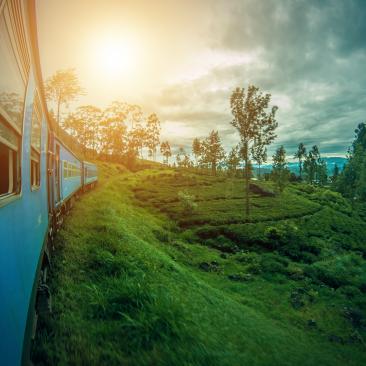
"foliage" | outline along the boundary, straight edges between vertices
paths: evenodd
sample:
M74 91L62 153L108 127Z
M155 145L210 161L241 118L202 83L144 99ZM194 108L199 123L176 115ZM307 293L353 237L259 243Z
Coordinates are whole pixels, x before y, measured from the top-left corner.
M319 149L317 145L314 145L306 157L303 168L305 173L307 182L311 184L318 184L322 186L326 184L328 179L327 174L327 169L326 162L321 158Z
M251 154L253 158L253 159L258 165L259 169L258 174L259 178L261 178L261 173L260 168L261 170L261 165L267 161L267 150L266 146L263 142L262 140L262 136L261 135L256 139L255 139L253 144L251 148Z
M56 105L56 120L58 125L60 125L60 115L61 105L66 104L74 100L79 96L85 94L85 93L80 84L74 69L68 69L66 70L59 70L45 81L45 91L46 99L55 103Z
M196 166L198 165L198 160L200 156L202 153L202 149L201 142L198 138L194 138L192 144L192 151L195 158Z
M182 213L185 215L189 215L193 213L194 211L198 206L196 202L195 201L195 197L187 192L188 191L179 191L178 194L178 198L182 207Z
M364 202L366 201L366 123L360 123L355 131L355 139L349 152L348 162L342 172L339 176L335 185L337 190L347 197Z
M275 131L278 125L274 116L278 108L273 106L269 113L266 111L269 105L271 94L262 94L257 87L249 84L247 91L242 88L236 88L231 95L230 102L233 119L231 123L239 132L241 144L241 154L245 164L246 200L246 214L249 215L249 201L250 157L251 146L260 138L263 145L268 145L276 138Z
M239 152L239 147L238 145L234 147L233 147L230 152L226 160L226 163L228 171L230 175L235 176L237 175L237 170L241 160Z
M213 175L216 175L216 171L219 163L225 159L225 152L222 146L221 140L217 131L212 130L207 138L204 139L201 143L201 149L200 164L208 164L211 168Z
M282 195L266 196L252 195L254 222L246 222L242 210L245 198L241 180L196 174L189 170L174 170L151 163L149 169L132 174L119 164L99 163L100 181L98 187L78 201L57 237L51 285L54 313L37 336L33 359L35 364L182 365L182 359L186 365L344 365L363 365L366 359L363 341L365 337L365 260L359 252L365 247L366 225L355 212L349 212L349 203L337 193L303 184L289 185ZM199 205L192 215L193 220L199 215L206 225L191 223L188 230L176 227L180 220L185 220L176 191L187 191ZM272 182L257 182L267 190L273 189ZM216 222L225 215L228 221L220 225ZM349 248L338 244L347 240ZM233 219L239 219L235 225L228 222Z
M160 121L155 113L149 115L147 120L146 125L147 140L146 145L148 148L148 152L150 157L152 157L154 161L156 161L156 157L157 147L160 143L160 133L161 129L160 125Z
M180 147L176 156L176 158L177 166L180 168L188 168L191 166L191 162L189 156L185 151L183 147Z
M276 151L276 152L273 156L273 166L272 177L277 187L281 193L282 193L288 183L290 174L289 170L287 166L286 155L286 151L283 146L282 144Z
M301 142L298 146L298 149L294 155L294 158L297 158L299 162L299 172L300 180L302 179L303 161L303 160L306 156L306 148L304 144L302 143Z
M170 145L168 141L165 141L161 143L160 150L161 153L164 157L165 158L164 163L168 165L169 163L169 159L172 155L171 149Z
M102 118L102 111L98 108L91 105L77 107L76 111L68 115L64 122L64 127L69 134L75 138L82 145L84 150L84 155L88 149L94 153L96 152L100 143L100 125Z

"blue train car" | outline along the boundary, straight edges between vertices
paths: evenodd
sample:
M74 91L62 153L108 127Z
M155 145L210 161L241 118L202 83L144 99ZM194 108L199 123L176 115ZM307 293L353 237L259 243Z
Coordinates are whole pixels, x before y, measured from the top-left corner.
M87 186L94 185L96 184L98 179L97 172L97 167L95 164L84 161L83 164L83 169L84 185Z
M32 313L29 309L34 305L37 283L37 275L47 237L49 221L47 179L47 148L48 128L46 107L39 87L40 83L37 72L33 67L33 50L30 37L23 20L29 6L18 1L2 1L0 9L0 213L0 231L1 235L0 256L0 328L1 332L0 349L0 365L20 365L23 353L27 346L24 342L29 339Z
M82 162L67 148L58 140L56 140L56 151L59 150L59 159L60 169L59 167L60 175L60 190L59 203L63 203L69 199L72 195L79 191L82 187Z
M96 183L96 165L84 162L73 153L54 132L48 116L47 108L43 92L36 33L35 1L9 0L0 0L0 300L0 365L12 365L28 364L31 338L34 331L37 317L49 302L49 291L47 285L47 270L50 259L51 241L62 220L62 216L70 207L73 200L85 187Z

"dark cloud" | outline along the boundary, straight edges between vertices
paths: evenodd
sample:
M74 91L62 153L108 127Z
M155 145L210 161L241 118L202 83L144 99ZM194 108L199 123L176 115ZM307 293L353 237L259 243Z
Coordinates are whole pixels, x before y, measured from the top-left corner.
M163 91L159 100L163 106L163 114L173 120L196 126L201 124L206 127L199 132L215 129L220 130L227 149L236 141L235 132L230 126L229 96L234 87L252 83L272 94L274 102L279 104L278 120L280 125L278 132L278 138L271 148L270 153L280 144L284 144L291 155L300 141L309 145L318 144L324 153L345 154L353 138L355 126L366 118L366 1L318 0L319 1L268 0L264 1L252 0L241 1L215 1L211 8L213 20L208 45L219 52L231 52L255 54L253 61L213 67L203 76L182 84L173 85Z

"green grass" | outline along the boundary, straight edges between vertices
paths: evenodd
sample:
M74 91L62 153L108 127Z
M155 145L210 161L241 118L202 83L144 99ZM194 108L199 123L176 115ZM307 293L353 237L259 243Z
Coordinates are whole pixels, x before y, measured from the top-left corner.
M34 364L129 365L362 365L366 363L365 330L365 262L360 253L365 254L366 225L341 197L325 190L311 189L301 185L291 187L280 197L263 197L252 194L253 210L249 218L243 214L244 200L243 183L239 180L218 178L155 168L131 174L119 165L100 164L100 184L95 190L85 195L76 204L57 238L51 286L54 312L51 318L44 321L43 328L38 334L33 353ZM177 195L180 190L196 195L197 209L189 215L185 213ZM264 189L273 190L272 186L264 184Z

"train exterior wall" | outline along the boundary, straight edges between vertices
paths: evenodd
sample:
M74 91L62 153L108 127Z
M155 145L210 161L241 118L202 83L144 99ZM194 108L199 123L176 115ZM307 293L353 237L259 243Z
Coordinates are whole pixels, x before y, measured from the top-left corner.
M77 158L61 144L60 154L61 164L61 199L62 201L66 200L72 196L76 192L82 188L82 165L81 161ZM67 176L67 169L65 169L65 163L70 163L78 169L78 175L70 177L71 176Z
M2 295L0 303L0 327L2 336L0 344L1 365L19 365L21 361L23 345L27 320L37 269L48 228L47 179L46 153L47 149L47 125L45 119L42 119L41 146L40 187L32 190L30 178L30 132L35 85L32 73L29 79L25 104L23 131L21 170L22 188L21 193L11 201L0 202L0 244L0 291Z
M97 177L97 169L96 165L88 162L84 162L84 184L87 185L97 182L98 178Z

